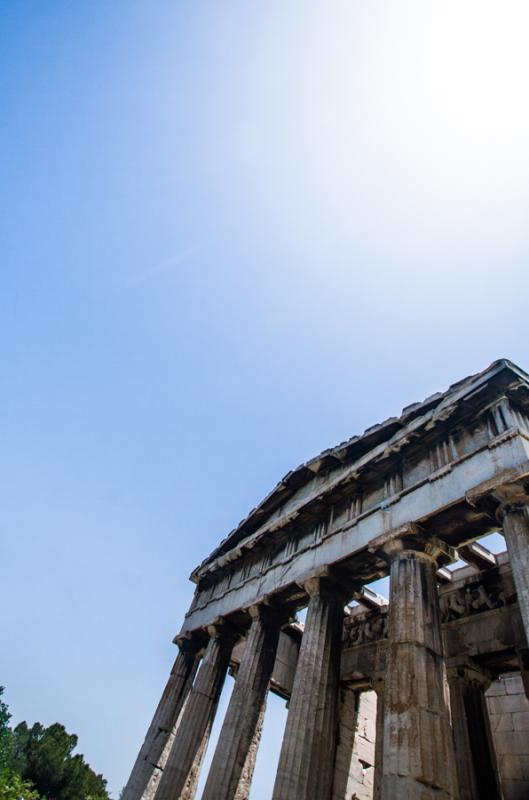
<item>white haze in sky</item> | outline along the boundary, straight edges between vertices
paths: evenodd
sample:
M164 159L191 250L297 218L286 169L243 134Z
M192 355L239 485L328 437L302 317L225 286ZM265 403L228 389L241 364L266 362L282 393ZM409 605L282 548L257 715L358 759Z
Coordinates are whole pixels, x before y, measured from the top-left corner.
M232 180L239 200L245 188L251 198L252 219L244 221L261 229L270 219L278 236L317 247L366 248L366 258L389 261L388 271L406 269L405 261L433 260L440 251L463 262L461 247L477 246L485 257L493 248L507 252L526 242L524 222L529 190L529 162L526 145L529 128L527 31L529 26L529 9L525 3L463 2L330 3L284 4L282 13L271 14L265 29L249 11L244 20L254 26L245 42L245 60L234 80L219 87L216 110L221 121L217 147L224 157L218 165L229 198ZM211 31L212 39L233 33L233 19L220 8ZM263 217L255 218L255 202Z

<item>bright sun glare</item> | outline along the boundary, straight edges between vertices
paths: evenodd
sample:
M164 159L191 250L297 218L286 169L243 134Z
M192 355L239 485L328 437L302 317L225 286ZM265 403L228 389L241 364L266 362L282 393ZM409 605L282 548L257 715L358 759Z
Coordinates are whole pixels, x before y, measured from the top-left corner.
M373 219L383 219L385 228L398 236L431 243L464 230L502 247L524 234L523 206L527 203L529 180L529 105L526 100L529 78L529 49L526 44L529 27L529 5L518 1L409 2L335 3L331 12L321 6L303 15L282 16L282 26L258 40L248 77L248 105L240 112L231 145L239 157L241 172L247 170L249 157L258 153L258 174L252 173L252 181L258 180L268 207L284 212L285 227L297 224L347 238L351 235L351 214L356 214L359 228L372 238Z

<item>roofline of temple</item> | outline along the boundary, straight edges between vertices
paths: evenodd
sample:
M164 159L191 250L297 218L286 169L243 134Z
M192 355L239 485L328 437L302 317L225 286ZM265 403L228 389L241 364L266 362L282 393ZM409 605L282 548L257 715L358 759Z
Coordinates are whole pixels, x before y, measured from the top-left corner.
M406 436L411 423L419 417L423 417L436 409L438 417L442 410L460 402L504 370L508 370L525 382L529 382L529 375L508 359L498 359L484 370L454 383L444 392L438 392L419 402L406 406L399 417L391 417L383 422L368 428L361 434L324 451L286 474L273 489L228 535L202 563L194 569L189 579L197 583L203 573L210 571L215 561L235 548L244 539L255 533L278 508L283 505L303 486L324 470L342 465L347 462L352 466L362 458L362 469L372 459L364 457L375 449L379 450L383 443L391 443L391 449L398 449L398 441Z

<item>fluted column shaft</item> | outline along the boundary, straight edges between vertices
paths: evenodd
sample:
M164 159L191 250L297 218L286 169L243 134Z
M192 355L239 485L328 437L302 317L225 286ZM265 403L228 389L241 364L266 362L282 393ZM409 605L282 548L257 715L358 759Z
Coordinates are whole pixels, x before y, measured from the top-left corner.
M225 630L223 626L213 626L208 629L210 637L203 660L183 711L174 742L162 775L156 795L156 800L177 800L183 796L191 798L194 794L197 775L207 742L224 682L234 641L233 632Z
M381 793L382 800L448 800L453 797L453 778L454 760L452 736L444 690L444 671L435 560L425 553L410 549L403 549L392 554L390 578L390 595L387 664L384 699L383 771Z
M252 621L234 686L205 787L201 800L233 800L237 795L240 783L244 783L242 795L249 787L255 763L256 731L260 734L269 683L275 659L280 630L280 619L264 608L254 607L250 609Z
M456 768L459 786L459 800L501 800L496 764L489 719L484 692L489 684L485 678L474 670L466 667L454 667L448 669L447 673L450 692L451 717L455 748Z
M519 664L520 672L525 693L526 696L529 700L529 650L524 648L517 651L518 660Z
M525 631L527 642L529 647L529 506L523 504L503 505L503 532L506 540L519 607Z
M323 579L315 578L304 585L310 597L305 625L293 687L273 795L273 800L327 800L331 796L337 733L337 709L344 599Z
M197 646L194 642L184 641L179 645L180 651L175 661L165 688L137 758L123 794L123 800L141 800L154 774L161 766L162 754L189 692L198 663Z

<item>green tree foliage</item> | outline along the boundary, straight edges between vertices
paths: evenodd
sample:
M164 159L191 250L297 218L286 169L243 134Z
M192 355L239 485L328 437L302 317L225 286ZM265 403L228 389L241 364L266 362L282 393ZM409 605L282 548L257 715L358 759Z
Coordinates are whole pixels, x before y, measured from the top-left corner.
M10 769L9 764L11 763L13 751L13 734L9 726L9 721L11 717L6 703L1 699L4 692L4 687L0 687L0 800L39 800L39 796L32 786L29 781L24 781L20 775Z
M24 781L20 775L9 769L5 768L0 771L0 800L39 800L39 794L31 785L28 781Z
M0 771L6 768L9 764L11 753L12 737L12 733L9 727L9 722L11 715L9 712L7 704L1 699L4 692L4 687L0 687Z
M77 741L77 736L68 734L63 725L56 723L47 727L36 722L31 728L23 721L13 730L8 726L11 715L2 697L4 689L0 686L0 800L109 800L104 778L93 771L80 754L73 754Z
M23 721L14 729L11 767L25 779L31 781L41 796L55 800L108 800L108 794L106 790L106 782L101 775L96 775L85 761L82 755L72 755L77 743L77 736L68 734L63 725L56 723L47 728L36 722L31 728Z

